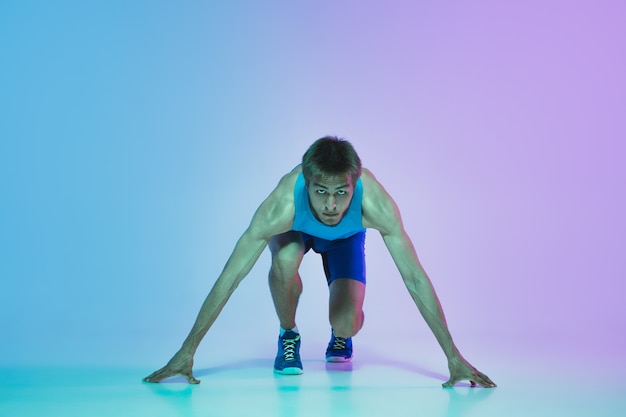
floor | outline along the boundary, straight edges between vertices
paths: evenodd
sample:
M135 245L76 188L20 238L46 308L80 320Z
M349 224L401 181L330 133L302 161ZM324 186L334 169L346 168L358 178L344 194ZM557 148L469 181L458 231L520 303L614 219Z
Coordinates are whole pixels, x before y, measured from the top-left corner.
M240 356L231 358L216 358L204 366L197 364L194 375L203 381L200 385L192 386L177 378L158 384L141 384L141 378L153 370L149 368L77 366L51 367L0 367L0 417L22 417L44 415L48 417L97 416L317 416L431 416L436 417L469 416L592 416L596 417L626 415L626 397L622 377L626 368L622 354L594 355L587 358L580 354L565 356L551 352L532 352L528 349L520 349L516 352L482 357L481 363L489 362L489 370L483 369L499 386L494 389L471 388L466 384L460 384L453 389L442 389L441 384L446 378L441 368L441 360L422 351L414 361L402 355L396 357L369 351L361 352L351 364L326 364L322 359L304 358L305 373L300 376L279 376L272 374L272 357L245 359Z

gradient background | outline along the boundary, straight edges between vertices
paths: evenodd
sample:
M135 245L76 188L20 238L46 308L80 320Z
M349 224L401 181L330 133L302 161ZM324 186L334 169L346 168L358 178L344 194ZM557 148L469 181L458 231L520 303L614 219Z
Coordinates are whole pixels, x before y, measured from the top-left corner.
M183 341L203 300L257 206L316 138L330 133L348 139L399 204L408 231L437 290L459 347L498 381L490 357L505 350L516 363L524 362L522 343L544 352L547 358L583 354L588 357L616 354L623 365L626 348L625 266L626 226L625 116L626 112L626 7L623 1L360 1L196 1L25 2L1 0L0 5L0 325L0 364L135 364L151 371L164 363ZM379 339L403 332L408 347L434 353L442 360L431 366L445 373L445 361L404 287L378 233L370 230L367 246L368 280L365 327L357 340L356 349L386 352ZM220 356L273 358L278 326L266 282L269 259L267 251L235 294L197 352L196 366L203 366ZM319 258L309 254L301 268L305 286L298 317L305 357L321 357L328 337L326 290Z

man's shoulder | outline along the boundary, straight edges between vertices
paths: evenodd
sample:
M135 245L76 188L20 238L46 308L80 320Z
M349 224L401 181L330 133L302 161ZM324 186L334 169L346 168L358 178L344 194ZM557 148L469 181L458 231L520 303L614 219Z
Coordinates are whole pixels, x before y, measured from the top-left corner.
M363 225L368 228L373 228L383 232L389 231L391 225L395 224L397 220L397 213L395 204L392 198L370 170L363 169L361 178L363 185L362 213L363 217Z
M292 170L284 175L280 180L274 191L276 193L281 197L283 196L293 196L293 191L297 180L302 170L300 164Z
M283 176L270 194L262 203L257 210L253 219L253 229L257 230L260 235L265 236L271 236L285 232L291 229L295 215L294 192L295 183L301 170L297 167Z
M371 170L367 168L363 167L361 171L361 177L360 177L362 181L371 181L372 179L375 180L375 177Z
M362 168L362 173L360 178L363 185L364 193L364 198L380 198L380 195L383 188L372 172L372 171L366 168Z

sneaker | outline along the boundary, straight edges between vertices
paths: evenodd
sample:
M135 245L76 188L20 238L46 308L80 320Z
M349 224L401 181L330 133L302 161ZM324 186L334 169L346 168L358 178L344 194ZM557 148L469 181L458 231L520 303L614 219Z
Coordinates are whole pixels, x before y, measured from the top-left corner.
M333 331L331 337L331 338L326 351L326 362L350 362L352 358L353 353L352 342L352 338L344 338L335 336Z
M288 330L278 338L278 351L274 365L274 372L279 374L290 375L298 375L303 373L302 365L299 352L300 346L300 336L298 333Z

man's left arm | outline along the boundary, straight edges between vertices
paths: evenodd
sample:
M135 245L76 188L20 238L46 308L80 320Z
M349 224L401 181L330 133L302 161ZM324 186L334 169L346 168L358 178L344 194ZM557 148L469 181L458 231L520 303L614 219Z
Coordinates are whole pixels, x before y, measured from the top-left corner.
M400 234L383 234L383 239L394 261L411 296L419 310L447 357L450 374L450 379L442 385L446 387L451 387L458 382L464 380L469 380L473 385L477 383L484 387L493 387L497 386L487 376L476 369L463 357L454 343L448 328L443 310L430 280L418 259L413 246L406 233L403 229Z
M363 222L365 226L379 230L388 249L414 302L442 348L447 358L451 378L442 385L449 388L461 380L469 380L474 386L476 382L485 387L492 387L496 386L488 377L480 372L464 359L455 345L447 325L444 313L431 281L420 263L413 245L403 226L402 220L398 209L394 201L369 171L364 171L364 177Z

